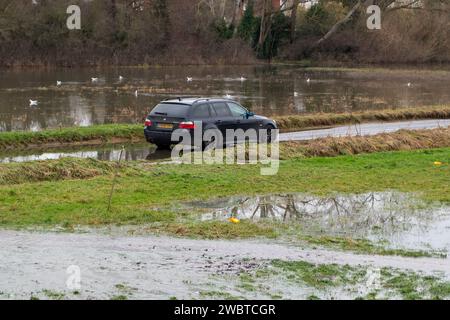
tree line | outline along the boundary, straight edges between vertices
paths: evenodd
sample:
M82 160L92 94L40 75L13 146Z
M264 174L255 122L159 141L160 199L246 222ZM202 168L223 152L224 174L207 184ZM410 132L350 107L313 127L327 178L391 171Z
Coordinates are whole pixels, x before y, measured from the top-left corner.
M0 66L46 65L72 66L157 64L252 63L259 59L300 60L315 63L337 62L350 63L446 63L450 61L450 0L232 0L5 0L0 0ZM66 25L67 15L66 8L74 3L81 8L81 30L69 30ZM369 5L377 5L381 10L382 30L369 30L365 24L368 17L366 10Z

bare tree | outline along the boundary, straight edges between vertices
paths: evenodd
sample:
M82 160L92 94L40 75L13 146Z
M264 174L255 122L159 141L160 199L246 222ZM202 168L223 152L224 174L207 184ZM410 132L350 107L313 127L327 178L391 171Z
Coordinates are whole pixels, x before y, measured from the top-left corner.
M331 37L335 33L339 30L340 27L348 22L361 7L366 7L370 5L378 5L382 11L386 12L387 11L395 9L405 9L414 7L420 0L411 0L406 3L402 2L402 4L398 6L392 6L398 1L394 0L358 0L345 16L345 17L340 20L335 24L331 28L324 36L317 41L316 45L319 45Z

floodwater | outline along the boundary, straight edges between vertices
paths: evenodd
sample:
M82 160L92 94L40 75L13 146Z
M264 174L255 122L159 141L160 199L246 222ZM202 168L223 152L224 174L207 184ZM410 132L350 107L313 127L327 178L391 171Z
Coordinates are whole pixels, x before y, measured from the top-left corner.
M371 109L392 108L450 103L450 92L447 85L450 75L446 72L412 72L408 74L391 72L350 72L310 71L294 66L279 65L273 66L188 66L106 69L4 70L0 71L0 131L23 130L38 130L63 126L84 126L107 123L140 123L149 110L161 100L181 96L223 96L228 95L238 100L253 111L265 115L278 115L323 112L345 112ZM37 106L30 106L30 99L39 101ZM192 81L187 81L187 76L192 77ZM61 85L57 87L57 81L62 81ZM93 77L99 80L92 82ZM125 77L119 81L119 76Z
M250 197L233 197L204 202L196 202L187 204L187 206L204 212L202 220L226 220L233 216L242 219L250 219L254 221L268 220L291 224L296 223L300 225L303 232L313 235L335 236L367 239L384 244L388 247L395 248L431 251L438 253L445 253L450 252L450 206L426 203L412 194L392 191L388 192L375 192L360 194L319 197L306 194L291 194L269 195Z
M431 274L438 272L448 276L450 268L450 260L435 258L408 258L393 256L379 257L318 249L301 248L274 242L269 243L259 240L217 241L148 236L132 236L105 234L96 232L80 234L48 233L0 230L0 241L2 245L0 252L0 299L60 298L65 299L110 299L121 295L131 299L168 299L174 297L182 299L214 298L201 294L209 291L227 292L241 298L260 299L271 299L271 295L258 292L239 290L236 286L240 274L265 268L272 259L303 261L318 264L334 264L378 268L387 267ZM314 290L275 278L265 284L269 291L288 299L305 299L312 294L320 294ZM346 298L348 294L342 292L331 297L321 291L320 295L325 298ZM80 287L75 289L71 285L78 283L73 281L75 275L79 275Z
M124 148L122 155L121 161L135 161L140 160L155 161L167 159L170 159L171 152L167 150L156 150L156 146L146 143L138 143L136 144L120 144L86 147L61 148L47 149L41 151L33 150L9 151L5 153L0 153L0 163L27 162L34 161L51 160L63 158L89 158L106 161L118 161L122 151L122 148Z

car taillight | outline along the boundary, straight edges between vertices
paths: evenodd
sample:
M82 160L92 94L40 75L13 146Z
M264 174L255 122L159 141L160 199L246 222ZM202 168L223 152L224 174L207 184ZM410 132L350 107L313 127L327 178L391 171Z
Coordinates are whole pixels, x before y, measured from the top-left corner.
M144 125L146 127L148 127L152 126L152 121L148 119L146 119Z
M179 124L179 128L182 129L195 129L196 127L194 122L182 122Z

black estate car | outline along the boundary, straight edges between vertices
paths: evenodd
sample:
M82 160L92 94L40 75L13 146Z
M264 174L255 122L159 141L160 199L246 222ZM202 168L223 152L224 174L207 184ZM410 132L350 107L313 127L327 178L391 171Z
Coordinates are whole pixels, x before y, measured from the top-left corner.
M160 148L168 148L172 144L178 143L180 141L172 141L172 132L177 129L187 129L192 135L197 124L201 121L202 125L202 134L207 130L219 130L225 139L227 129L242 129L246 131L249 129L254 129L258 132L261 130L266 130L268 143L272 140L272 130L277 128L275 121L263 116L256 115L245 108L238 103L232 100L223 98L179 98L160 102L151 112L146 119L144 131L145 135L148 142L155 144ZM226 143L235 143L228 141L223 141Z

